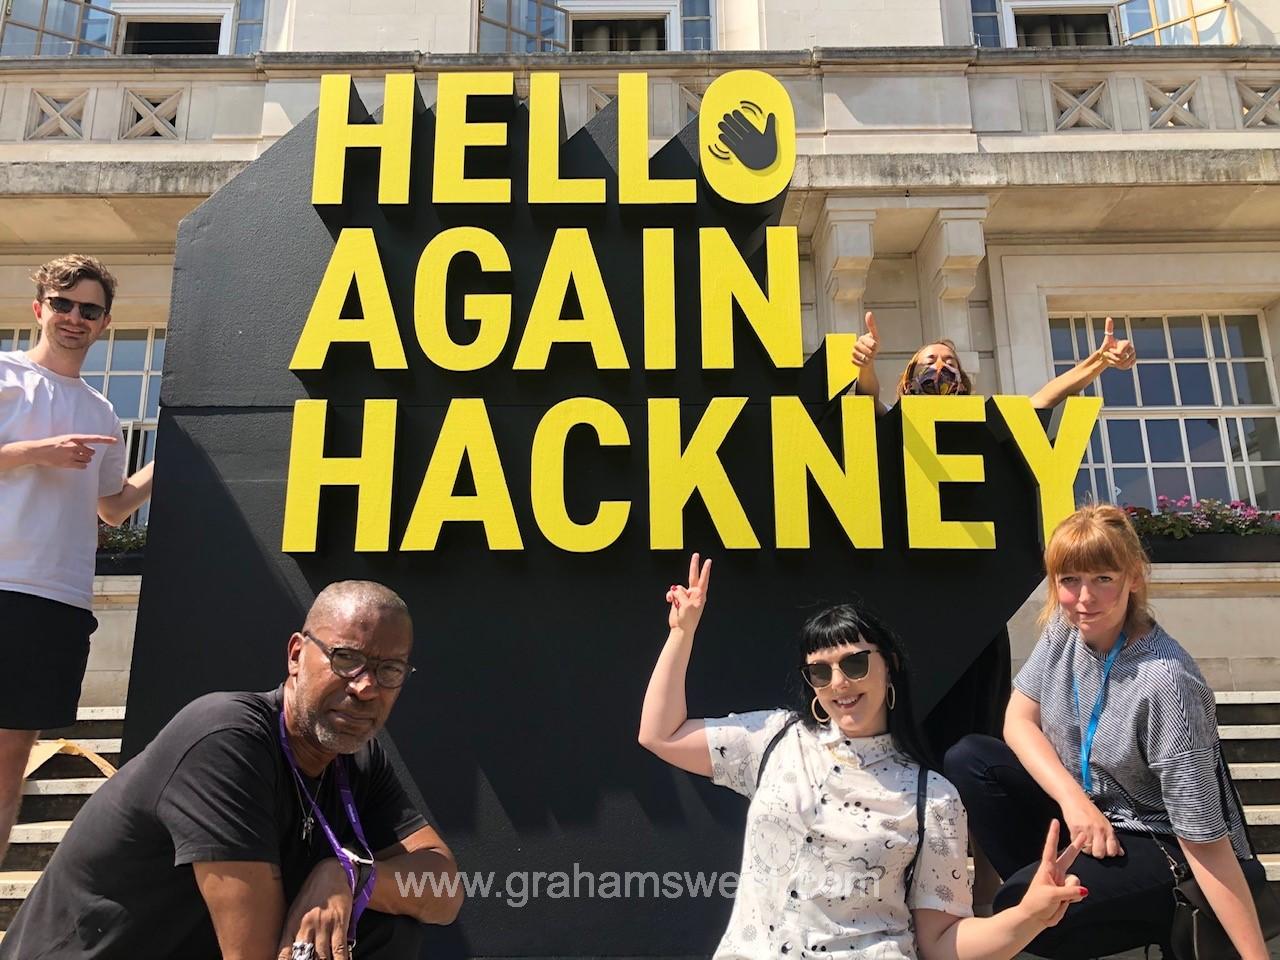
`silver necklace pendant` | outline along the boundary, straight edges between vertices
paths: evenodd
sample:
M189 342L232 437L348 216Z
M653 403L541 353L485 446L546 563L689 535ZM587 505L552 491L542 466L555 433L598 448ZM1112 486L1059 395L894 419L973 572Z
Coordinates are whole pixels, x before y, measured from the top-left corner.
M302 830L302 838L305 843L310 844L314 821L313 815L309 814L303 819Z

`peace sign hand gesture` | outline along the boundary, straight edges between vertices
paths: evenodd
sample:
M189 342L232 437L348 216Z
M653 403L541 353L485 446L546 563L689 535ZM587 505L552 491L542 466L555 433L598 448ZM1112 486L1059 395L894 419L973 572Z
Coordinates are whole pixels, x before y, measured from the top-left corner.
M1032 920L1045 928L1057 925L1070 905L1079 902L1089 895L1087 889L1081 886L1077 877L1067 873L1079 854L1084 837L1078 837L1059 856L1057 849L1059 834L1059 823L1055 818L1050 825L1040 864L1018 907Z
M1133 343L1128 340L1117 340L1114 334L1114 321L1110 316L1105 319L1104 338L1102 343L1098 350L1098 354L1106 365L1123 370L1130 369L1136 361L1136 353Z
M700 563L700 554L694 553L691 558L689 570L689 583L687 587L676 584L672 585L666 595L667 602L671 605L669 613L669 626L671 630L680 629L692 637L700 620L706 599L711 563L710 558Z

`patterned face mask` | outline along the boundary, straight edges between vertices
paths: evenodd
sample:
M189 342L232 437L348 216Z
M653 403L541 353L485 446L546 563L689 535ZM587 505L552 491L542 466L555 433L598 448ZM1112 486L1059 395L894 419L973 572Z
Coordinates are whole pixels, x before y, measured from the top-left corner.
M912 378L908 383L906 393L914 395L962 395L968 392L961 376L957 371L945 365L940 367L922 365L917 367Z

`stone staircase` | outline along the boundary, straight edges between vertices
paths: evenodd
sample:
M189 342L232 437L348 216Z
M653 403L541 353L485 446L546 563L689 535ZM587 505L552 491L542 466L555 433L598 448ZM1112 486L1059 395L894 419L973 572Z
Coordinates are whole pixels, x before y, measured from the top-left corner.
M1272 883L1280 892L1280 691L1226 692L1218 694L1218 717L1224 750L1246 809L1247 819ZM0 865L0 931L7 927L84 802L105 780L99 770L85 758L59 754L44 764L24 786L22 807L7 855ZM64 737L92 750L114 764L118 759L124 719L124 707L81 708L75 727L44 733L49 740ZM1280 941L1273 942L1273 956Z
M83 757L59 754L46 761L23 785L23 799L18 821L11 835L9 850L0 866L0 930L5 929L36 881L70 824L87 799L106 779L96 766ZM125 707L81 707L73 727L41 732L41 740L67 739L101 756L113 765L118 764L125 712Z

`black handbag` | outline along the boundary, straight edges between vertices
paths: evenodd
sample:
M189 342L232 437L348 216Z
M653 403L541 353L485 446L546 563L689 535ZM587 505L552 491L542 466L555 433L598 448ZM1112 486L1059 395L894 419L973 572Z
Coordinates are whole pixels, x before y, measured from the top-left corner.
M1187 863L1178 861L1162 846L1174 877L1173 897L1175 906L1169 945L1176 960L1235 960L1239 955L1217 918ZM1252 856L1239 862L1255 905L1264 941L1280 935L1280 900L1269 885L1264 864L1258 859L1243 807L1230 775L1219 743L1218 776L1222 796L1224 815L1229 806L1228 796L1234 799Z

